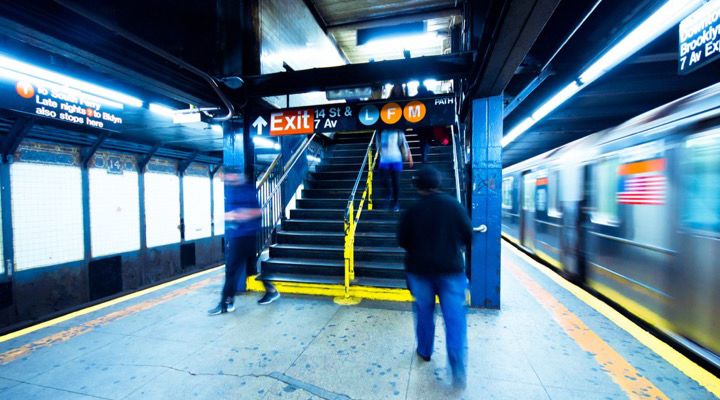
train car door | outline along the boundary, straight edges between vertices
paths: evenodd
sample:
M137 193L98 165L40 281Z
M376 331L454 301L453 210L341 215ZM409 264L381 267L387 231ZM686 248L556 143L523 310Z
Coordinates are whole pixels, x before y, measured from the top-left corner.
M536 187L535 174L528 172L523 173L522 185L521 210L521 244L528 249L534 250L535 232L535 191Z
M678 330L685 336L720 355L720 306L720 263L720 197L717 192L720 182L720 129L691 136L684 142L681 149L680 176L680 194L679 254L674 270L678 277L672 280L677 284L672 286L673 296L676 300L673 318Z

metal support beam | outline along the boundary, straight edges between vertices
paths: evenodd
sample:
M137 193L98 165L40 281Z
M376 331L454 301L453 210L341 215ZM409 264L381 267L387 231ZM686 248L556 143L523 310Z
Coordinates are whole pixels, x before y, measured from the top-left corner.
M3 162L8 162L10 156L15 153L15 152L23 140L32 128L34 124L34 119L21 117L17 119L9 130L7 136L2 145L2 152Z
M480 54L484 56L478 58L479 67L473 70L473 75L460 111L461 119L465 118L470 108L470 102L476 98L499 95L503 92L515 73L518 67L526 57L530 50L554 12L561 0L510 0L504 3L503 10L497 18L497 23L482 40L483 48L479 49Z
M554 73L548 68L547 68L539 72L538 77L536 77L519 93L515 97L504 109L504 119L510 114L538 87L550 76Z
M103 132L98 136L92 146L85 148L81 151L81 168L88 168L88 163L92 157L97 151L104 141L110 136L110 132Z
M147 165L162 146L162 143L156 143L150 151L138 161L138 172L143 173Z
M184 175L184 174L186 170L192 163L196 158L200 152L196 149L188 158L181 161L178 166L178 171L180 175Z
M472 131L471 156L472 178L469 183L471 192L471 218L475 231L472 244L470 278L471 306L500 309L500 263L502 160L503 110L502 95L472 100Z
M353 30L393 25L410 22L415 22L430 19L447 17L455 15L460 15L460 6L452 6L443 5L420 8L414 8L404 12L394 12L389 15L353 20L341 21L328 24L327 29L332 32L338 30Z
M295 71L282 72L244 77L250 96L257 97L275 96L296 93L303 93L313 91L322 91L333 88L359 86L377 82L420 80L431 78L439 80L446 80L466 77L472 64L472 52L452 54L357 64L351 64L339 66Z

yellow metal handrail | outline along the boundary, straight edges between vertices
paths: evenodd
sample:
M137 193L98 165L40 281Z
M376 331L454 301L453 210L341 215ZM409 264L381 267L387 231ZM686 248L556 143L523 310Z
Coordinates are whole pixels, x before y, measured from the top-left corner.
M344 219L344 230L345 234L344 243L344 297L335 299L336 302L343 304L356 304L357 300L350 298L350 284L355 278L354 251L355 235L356 229L364 207L366 199L368 204L368 210L373 210L373 199L372 201L374 169L377 162L379 151L373 155L372 145L374 141L376 133L374 133L369 144L355 184L349 197L348 203ZM366 164L368 168L365 188L358 204L357 211L355 209L355 195L359 185L360 180Z

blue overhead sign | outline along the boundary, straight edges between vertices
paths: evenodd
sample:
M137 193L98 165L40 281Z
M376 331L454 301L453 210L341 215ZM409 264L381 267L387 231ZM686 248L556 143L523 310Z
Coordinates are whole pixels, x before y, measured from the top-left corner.
M679 74L684 75L690 73L720 57L720 0L712 0L683 20L680 25L679 30Z
M18 73L16 77L8 77L0 76L0 108L8 109L41 117L93 128L112 130L119 130L123 122L122 114L123 110L122 104L102 98L74 89L30 77L26 78Z

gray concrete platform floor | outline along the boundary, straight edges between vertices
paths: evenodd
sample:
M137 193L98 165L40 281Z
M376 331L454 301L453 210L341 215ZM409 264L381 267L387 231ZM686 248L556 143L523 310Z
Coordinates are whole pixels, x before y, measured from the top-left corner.
M257 293L237 297L237 312L208 318L204 313L219 298L222 270L34 332L0 344L0 399L433 399L612 399L639 398L712 399L712 394L680 372L620 328L503 247L502 311L471 310L469 316L469 382L466 391L452 390L447 377L443 327L439 315L435 350L431 362L423 362L414 355L413 319L410 304L365 301L358 306L344 307L334 304L331 299L286 295L269 306L256 306ZM616 376L612 365L603 364L603 357L588 350L552 313L543 301L556 301L597 336L650 383L633 393L632 381ZM539 298L537 286L545 290Z

